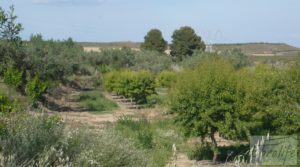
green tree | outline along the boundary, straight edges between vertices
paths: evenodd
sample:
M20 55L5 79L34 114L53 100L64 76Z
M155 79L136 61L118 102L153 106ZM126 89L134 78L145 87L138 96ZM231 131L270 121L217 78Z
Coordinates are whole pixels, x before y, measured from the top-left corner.
M196 70L183 72L179 77L175 85L171 90L170 99L170 103L171 111L176 115L176 119L183 127L186 135L198 136L202 138L209 137L212 141L210 144L213 151L213 161L216 163L218 151L218 147L215 136L218 133L225 138L230 139L238 139L247 138L250 132L249 130L252 125L250 120L251 116L248 112L241 111L240 108L243 103L244 91L238 87L238 78L234 76L234 69L228 62L217 60L200 65Z
M186 56L192 56L195 50L199 50L204 51L206 46L205 45L200 36L199 37L191 27L185 26L186 27L182 27L179 29L174 31L173 35L172 36L172 44L170 45L171 51L171 56L173 56L176 61L180 61Z
M167 48L167 43L164 39L160 30L156 29L151 29L144 38L144 42L141 46L141 48L146 50L157 51L161 53L165 53L164 52Z
M16 23L17 16L14 15L14 8L15 7L11 6L9 11L7 12L1 8L0 9L0 34L1 38L10 41L20 41L21 39L19 36L19 32L23 29L21 24L20 23Z

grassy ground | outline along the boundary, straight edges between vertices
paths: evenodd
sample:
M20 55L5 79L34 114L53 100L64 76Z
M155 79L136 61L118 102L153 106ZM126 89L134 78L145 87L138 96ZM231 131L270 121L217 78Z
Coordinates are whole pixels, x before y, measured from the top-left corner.
M156 120L151 122L146 120L142 118L137 120L129 117L123 117L117 122L115 126L116 130L120 132L124 137L132 140L138 148L142 149L146 151L148 157L155 163L154 166L159 166L163 167L168 163L172 155L172 146L174 143L178 147L185 143L185 138L178 127L174 123L171 119Z
M103 113L108 113L118 108L118 105L114 102L107 99L97 90L93 90L95 91L88 91L81 94L77 97L78 102L79 100L79 105L83 108L89 111Z

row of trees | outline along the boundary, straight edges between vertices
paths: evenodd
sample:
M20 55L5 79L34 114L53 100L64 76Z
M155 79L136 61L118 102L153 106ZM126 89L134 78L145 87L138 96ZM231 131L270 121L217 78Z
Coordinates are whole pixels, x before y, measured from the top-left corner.
M175 61L182 61L185 56L189 56L193 55L194 51L197 50L204 51L206 47L200 36L199 37L191 27L186 26L176 30L175 30L172 36L172 42L170 45L171 55ZM143 49L155 51L162 53L164 53L168 48L168 46L167 41L165 41L160 30L156 29L151 29L147 34L144 39L144 43L141 46L142 50Z
M34 101L38 100L42 94L46 92L49 86L64 81L69 76L75 73L79 73L83 70L80 65L84 53L82 48L70 39L64 41L44 40L41 35L32 35L29 41L22 41L19 35L20 31L23 29L21 24L16 22L17 17L14 14L14 9L12 6L8 12L0 8L0 76L6 84L17 88L19 92L27 95Z

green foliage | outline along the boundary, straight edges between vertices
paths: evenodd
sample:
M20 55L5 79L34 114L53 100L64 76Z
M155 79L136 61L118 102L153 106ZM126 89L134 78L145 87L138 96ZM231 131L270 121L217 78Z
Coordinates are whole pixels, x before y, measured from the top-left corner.
M157 73L161 71L170 69L171 67L172 61L170 57L155 51L142 51L136 53L134 61L134 65L131 68L131 69L136 70L147 70L152 72Z
M281 70L270 68L262 65L255 68L255 70L247 70L241 71L238 77L240 78L240 85L243 86L246 91L245 94L245 102L243 106L242 110L251 112L253 119L259 122L259 126L255 130L253 133L258 134L264 134L268 133L280 135L286 135L297 134L300 129L299 119L300 121L299 94L299 88L300 83L299 76L299 68L293 67L289 69L285 70Z
M19 34L22 29L23 29L21 24L20 23L16 23L17 16L14 15L14 6L11 6L9 11L6 11L1 8L0 9L0 38L8 41L17 42L20 40Z
M123 48L121 49L104 49L100 52L94 52L86 53L85 57L90 64L104 73L108 72L112 70L128 69L139 70L148 70L156 73L166 69L170 68L172 61L169 57L156 51L143 50L141 51L135 51L129 48Z
M216 61L201 65L196 70L183 72L178 79L179 80L171 91L171 108L173 112L177 114L178 121L186 127L186 133L204 137L216 131L220 132L222 136L229 138L235 138L244 137L248 134L247 129L248 131L244 118L247 118L247 113L241 113L239 107L243 100L243 92L237 88L237 81L232 75L234 71L231 65L223 61Z
M83 144L83 149L74 161L74 166L97 166L110 167L114 166L135 167L145 166L146 167L151 166L151 163L148 158L143 151L137 149L130 140L125 139L120 135L114 132L112 128L107 130L103 130L95 132L91 131L85 132L79 132L84 135L80 143L78 143L78 146Z
M86 53L86 54L89 64L91 64L96 67L100 66L106 66L104 67L111 69L109 68L115 69L128 68L134 65L134 59L136 52L128 48L125 47L121 49L104 49L100 51L102 52L94 52Z
M194 52L195 50L199 50L204 51L206 46L205 45L201 38L202 37L197 36L197 35L194 30L190 27L186 26L187 27L182 27L179 29L174 31L173 35L172 36L172 44L170 45L171 51L171 56L177 61L182 61L185 56L191 56Z
M116 72L111 72L106 74L104 77L104 85L107 90L111 92L114 92L127 98L131 98L140 104L144 104L147 103L147 97L151 95L156 94L155 89L155 80L153 76L150 72L144 71L114 71Z
M104 97L100 92L101 91L92 91L81 94L78 98L78 102L79 101L81 107L85 108L86 110L98 112L107 111L111 111L119 107L118 106L118 105L112 101L109 100Z
M250 135L264 135L268 133L275 135L286 135L299 134L300 128L299 88L300 82L299 66L295 65L287 69L276 69L261 65L254 68L245 68L240 70L236 70L225 60L217 57L199 65L196 69L183 72L179 77L178 81L171 91L170 103L171 111L176 114L176 120L184 127L186 134L204 137L210 137L212 140L212 149L216 155L218 150L216 142L214 142L214 136L215 132L219 132L222 137L229 139L234 139L245 138Z
M189 149L188 155L189 159L198 160L196 161L203 160L210 160L214 157L212 157L213 153L213 151L209 145L205 145L203 146L197 147L190 150Z
M79 61L81 61L81 57L83 53L82 48L74 43L71 39L64 41L52 41L54 40L44 41L41 35L30 36L32 37L26 46L26 51L27 57L25 61L27 65L27 69L31 76L37 76L45 80L62 80L66 77L79 71L80 69L79 65Z
M176 79L177 73L173 71L162 71L162 72L158 74L156 78L156 82L159 87L164 87L169 88L174 84L175 84L177 77Z
M25 90L26 94L30 97L33 102L34 102L39 99L42 95L44 93L45 93L49 86L49 82L48 81L44 81L40 80L37 76L33 78L26 84Z
M176 119L184 128L185 133L188 135L200 136L201 138L210 137L212 141L211 145L214 153L214 160L215 160L218 150L215 138L216 132L219 132L221 136L231 139L245 138L250 135L250 128L254 126L251 120L251 113L246 110L241 111L241 107L244 101L244 91L238 88L238 81L239 79L234 76L234 68L229 64L220 60L216 60L209 63L200 65L196 70L184 72L179 76L178 81L171 91L170 103L171 111L176 114Z
M132 135L130 131L132 130L137 132L131 137L133 137L138 140L136 141L137 146L147 149L151 149L153 146L153 133L151 129L150 128L150 123L145 119L141 119L137 121L134 121L132 118L128 117L123 117L118 120L116 127L118 130L123 131L123 132L128 131L126 135ZM129 137L131 136L126 136ZM127 129L128 128L130 129Z
M133 141L135 145L141 148L146 150L148 160L153 162L152 166L156 166L163 167L168 163L171 157L172 153L172 146L174 143L179 145L184 141L183 137L176 125L170 120L157 120L149 122L145 119L140 119L136 120L133 118L127 117L123 117L118 120L114 128L121 133L123 138L127 138Z
M12 68L8 68L4 73L3 78L4 82L9 85L17 87L20 87L22 84L22 80L23 72L17 69Z
M83 127L75 130L65 129L59 117L40 116L22 115L17 115L9 119L0 119L0 121L5 120L7 125L5 128L4 134L0 137L0 166L14 167L17 166L99 166L103 167L120 166L128 167L149 166L152 164L147 159L144 152L136 148L131 141L123 138L111 129L104 130L88 129Z
M232 145L230 146L220 146L219 148L219 152L218 161L222 162L226 162L233 161L235 157L239 156L240 155L244 155L248 150L249 152L249 145ZM189 149L188 155L189 159L200 160L210 160L212 159L213 151L209 145L204 145L194 148L193 147L190 151Z
M157 105L161 105L165 103L166 99L165 97L157 94L154 94L147 97L147 105L145 106L150 107L155 107Z
M240 50L235 49L233 50L228 50L224 52L217 54L219 53L208 53L201 51L195 51L193 55L192 56L185 59L179 64L186 69L193 69L197 68L200 64L204 64L211 61L214 61L214 59L222 59L233 65L236 69L239 69L245 67L250 66L252 63L247 56L243 54Z
M167 49L167 43L164 39L160 30L156 29L151 29L144 38L144 42L141 46L141 48L147 50L156 51L162 53Z
M241 50L237 49L232 49L234 50L226 50L225 52L221 53L222 58L223 58L233 64L234 67L238 69L244 67L248 66L252 64L248 57L249 56L244 55Z
M13 101L8 98L7 96L0 94L0 117L3 114L9 113L17 111L18 107L17 101Z
M50 117L46 116L38 117L34 117L27 115L18 115L10 119L7 119L7 127L4 134L0 138L0 153L3 157L5 166L9 166L5 162L8 162L13 155L13 160L16 166L19 166L28 161L33 159L34 160L38 154L45 150L47 150L59 140L63 132L63 126L60 122L58 117Z

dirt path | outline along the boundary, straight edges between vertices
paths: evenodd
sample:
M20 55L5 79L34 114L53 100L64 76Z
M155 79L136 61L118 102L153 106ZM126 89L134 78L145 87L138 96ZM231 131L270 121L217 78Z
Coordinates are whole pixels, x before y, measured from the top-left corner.
M134 109L127 109L126 105L113 99L111 95L107 93L102 94L108 99L114 101L118 104L119 108L113 111L109 111L108 113L103 112L103 113L92 112L85 109L79 106L79 103L76 97L86 91L82 90L78 90L65 87L61 87L58 91L60 93L59 97L51 96L50 95L46 96L47 102L40 108L46 112L51 115L52 114L59 114L62 118L67 124L81 124L91 126L101 126L106 123L112 123L117 121L120 117L128 115L133 115L136 113Z
M72 111L59 113L67 123L80 123L92 126L100 126L104 124L105 123L113 123L117 121L118 119L119 118L123 116L134 115L136 111L127 109L125 105L124 104L114 100L113 99L111 95L107 93L103 93L104 96L108 99L114 101L118 104L119 108L116 110L106 114L89 112L90 111L76 112ZM75 103L74 103L71 105L79 105Z

